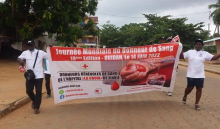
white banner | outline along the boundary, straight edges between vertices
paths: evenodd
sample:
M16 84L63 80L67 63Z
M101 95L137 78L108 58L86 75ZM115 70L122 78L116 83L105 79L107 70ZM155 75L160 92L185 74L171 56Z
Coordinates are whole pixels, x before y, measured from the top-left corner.
M145 46L138 47L120 48L81 48L59 47L53 47L46 49L50 56L48 60L49 60L53 89L55 103L58 103L73 99L84 98L103 97L143 92L156 90L159 91L168 91L172 92L174 87L174 81L176 74L176 69L178 62L180 53L182 49L182 44L178 43L168 43L164 44L160 44Z

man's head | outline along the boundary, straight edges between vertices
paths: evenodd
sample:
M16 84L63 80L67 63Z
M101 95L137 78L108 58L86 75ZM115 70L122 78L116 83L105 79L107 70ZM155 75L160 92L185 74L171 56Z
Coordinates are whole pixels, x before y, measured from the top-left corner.
M170 43L172 40L172 36L171 36L167 38L166 41L168 43Z
M69 44L65 44L65 47L70 47L70 45Z
M166 43L166 38L165 37L161 37L160 39L160 43Z
M35 42L33 40L29 40L26 44L28 48L28 50L33 51L35 47Z
M194 46L197 51L200 51L204 45L203 41L201 39L197 39L195 42Z

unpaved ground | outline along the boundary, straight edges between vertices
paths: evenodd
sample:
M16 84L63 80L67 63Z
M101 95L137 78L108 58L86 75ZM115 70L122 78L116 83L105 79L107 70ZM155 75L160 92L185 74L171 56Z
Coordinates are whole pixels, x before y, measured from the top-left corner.
M22 73L18 70L19 66L19 65L16 61L4 60L0 60L0 109L4 108L4 107L13 102L17 100L26 96L25 85L25 79L23 73ZM45 91L44 84L43 86L43 91Z
M200 111L194 111L195 90L187 97L187 105L183 105L182 102L183 93L186 86L186 67L180 66L177 74L174 93L172 97L168 96L163 92L149 92L134 94L110 97L101 98L85 99L73 100L58 104L59 105L54 105L53 98L49 99L45 99L45 94L43 97L41 113L37 115L34 114L30 107L31 103L28 104L0 119L0 125L1 129L52 129L157 129L220 129L220 100L219 102L220 94L220 79L219 75L206 72L205 86L200 105L203 109Z

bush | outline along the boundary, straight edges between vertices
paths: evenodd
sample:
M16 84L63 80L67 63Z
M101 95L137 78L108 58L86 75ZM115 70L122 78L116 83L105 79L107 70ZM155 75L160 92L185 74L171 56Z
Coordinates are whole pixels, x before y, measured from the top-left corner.
M205 46L202 48L206 51L210 53L217 53L217 46Z

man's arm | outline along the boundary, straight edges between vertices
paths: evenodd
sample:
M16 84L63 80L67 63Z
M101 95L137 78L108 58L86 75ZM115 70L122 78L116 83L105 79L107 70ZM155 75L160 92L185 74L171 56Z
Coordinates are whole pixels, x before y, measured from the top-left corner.
M180 59L184 59L183 51L181 51L179 58Z
M21 52L23 53L18 57L17 62L18 60L19 65L24 66L26 61L25 58L26 60L25 52Z
M19 65L24 66L25 64L25 60L23 59L18 58L17 60L19 64Z
M214 55L211 60L212 62L212 60L216 60L220 58L220 54L216 54L218 55Z

